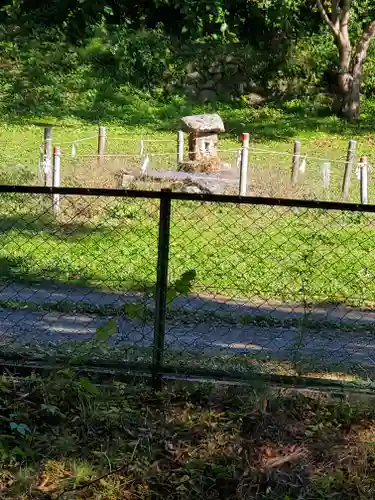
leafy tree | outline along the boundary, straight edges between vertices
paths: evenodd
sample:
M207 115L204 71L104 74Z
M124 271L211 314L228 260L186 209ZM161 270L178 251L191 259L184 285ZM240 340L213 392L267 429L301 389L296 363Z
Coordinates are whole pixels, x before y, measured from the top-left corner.
M360 116L360 96L363 67L371 42L375 35L375 2L371 0L332 0L328 1L317 0L317 6L324 22L329 27L338 50L339 59L338 78L338 91L336 107L340 115L349 120L357 120Z

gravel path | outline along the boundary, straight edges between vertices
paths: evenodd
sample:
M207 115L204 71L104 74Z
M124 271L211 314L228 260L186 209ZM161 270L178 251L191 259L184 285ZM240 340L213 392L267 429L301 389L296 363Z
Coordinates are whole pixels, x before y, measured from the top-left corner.
M120 309L124 304L142 301L142 294L134 292L124 292L98 291L94 289L64 285L33 285L13 283L0 285L0 300L4 301L8 300L34 303L38 305L49 304L57 304L61 302L69 302L83 306L88 305L103 306L110 306ZM173 303L173 307L183 308L188 311L197 311L205 313L215 313L228 314L234 317L262 315L280 319L301 318L305 315L304 307L300 304L291 304L270 300L265 301L258 299L244 300L238 299L234 300L216 295L201 294L178 297ZM353 323L375 324L375 310L364 310L339 304L315 304L310 312L313 319L345 323L349 325Z
M176 321L167 324L166 344L167 348L179 351L195 351L199 352L248 355L260 352L276 359L288 359L297 349L302 359L313 358L324 363L355 365L361 364L375 366L375 335L365 331L357 332L331 330L325 326L321 331L302 332L296 328L282 328L238 324L234 326L224 325L217 321L204 321L191 324ZM9 309L3 308L0 312L0 342L5 344L15 340L25 342L85 341L93 337L97 328L103 325L111 318L80 313L34 312L28 309ZM32 303L40 306L62 302L68 302L75 306L109 306L120 309L125 303L139 302L142 298L141 294L101 292L86 288L37 285L7 284L0 287L0 300L5 301ZM190 311L229 313L234 318L246 315L266 315L282 319L302 317L304 313L303 306L282 303L254 301L250 303L243 301L230 301L221 297L201 296L182 297L175 301L174 305ZM349 326L359 322L363 325L372 325L375 321L375 312L349 308L344 306L336 307L327 305L315 307L311 316L318 321L322 319L344 323ZM153 335L153 323L142 324L119 315L117 321L118 325L117 342L148 348L152 343Z
M193 351L217 354L248 354L262 353L276 359L288 359L297 347L302 359L312 358L322 362L343 363L351 365L361 364L375 366L375 336L368 333L355 334L333 331L311 332L302 334L298 329L272 328L263 328L245 325L231 327L206 323L191 325L173 322L167 324L166 344L168 349L179 351ZM0 310L0 343L6 343L16 340L26 342L54 342L64 340L85 341L93 337L97 328L104 325L110 318L81 314L61 314L53 312L33 312L26 310L4 310ZM153 334L153 323L140 324L125 318L118 318L118 331L115 341L147 348L152 344Z

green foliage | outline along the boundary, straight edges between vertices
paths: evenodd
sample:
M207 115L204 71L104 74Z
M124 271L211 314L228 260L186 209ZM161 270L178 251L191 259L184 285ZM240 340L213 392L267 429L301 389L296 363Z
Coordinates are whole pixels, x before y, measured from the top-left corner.
M315 34L308 38L302 38L289 48L289 56L279 70L272 84L280 86L280 82L285 82L287 94L291 96L301 95L315 93L320 90L328 87L327 74L333 71L336 66L337 60L337 51L332 39L329 35L319 34Z
M106 342L117 333L117 324L115 320L110 320L105 326L97 328L95 338L97 342Z
M117 332L117 321L113 319L106 322L104 326L97 328L95 334L94 338L76 347L72 353L70 361L71 365L84 365L87 360L92 360L99 359L104 356L104 358L109 348L109 341ZM82 387L89 392L96 391L96 388L92 387L84 378ZM70 371L68 369L68 376L70 375Z
M332 91L337 63L337 52L327 28L323 25L318 12L305 2L273 0L229 2L218 0L209 4L200 0L177 3L166 0L152 0L131 7L123 2L63 2L39 0L30 2L9 0L2 10L0 18L0 101L2 110L11 114L60 115L73 114L98 119L104 111L113 108L119 113L118 108L123 99L125 88L131 87L140 98L147 99L142 90L162 98L173 93L186 95L187 76L194 66L208 82L212 78L207 67L211 61L221 61L223 54L231 55L242 60L239 68L246 80L267 94L297 96L323 89ZM354 3L351 26L353 41L371 16L373 7L367 1L365 6ZM374 93L374 73L375 49L372 49L365 67L363 89L367 96ZM233 86L233 74L224 75L223 87ZM228 100L233 94L222 92L219 98Z
M179 296L187 296L192 291L195 279L196 279L196 270L190 270L183 273L180 278L168 285L167 290L167 307L170 307L175 299ZM131 318L143 321L149 320L150 313L149 309L145 307L146 303L149 299L155 300L156 289L156 285L154 285L145 289L143 304L126 304L124 307L124 311L127 316Z
M17 432L22 436L27 436L25 435L31 432L31 431L27 424L22 423L18 424L14 422L10 422L10 429L13 431Z
M130 318L137 319L142 321L146 321L147 317L148 317L147 312L143 304L126 304L124 307L124 311L126 315Z
M81 379L79 383L81 388L85 391L90 394L94 394L94 395L99 393L99 389L87 379L83 378L84 379Z
M168 287L167 298L167 303L170 304L172 303L174 299L181 295L186 296L192 291L193 285L197 274L195 270L190 270L183 273L179 279L178 279Z
M112 74L116 73L113 63L115 58L119 61L123 76L129 83L128 76L135 78L140 74L143 81L155 72L162 73L164 64L169 58L168 50L171 54L187 42L195 44L214 41L220 44L238 42L242 45L249 43L256 48L269 49L269 44L278 44L278 49L273 56L303 38L308 39L313 34L322 34L322 21L314 3L300 0L249 0L231 1L215 0L209 4L202 0L194 0L173 2L169 0L149 0L136 4L106 0L67 2L40 0L7 0L0 11L0 27L6 42L27 37L39 43L40 37L45 38L46 33L56 33L55 39L50 37L50 42L55 43L59 37L64 36L68 43L72 43L100 65L112 68ZM353 40L374 16L374 6L371 0L353 2L350 30ZM28 43L22 43L23 50L29 51ZM56 51L56 55L64 56L65 51Z
M370 47L369 51L368 56L364 65L363 82L362 86L363 94L368 97L375 97L375 44L374 40Z

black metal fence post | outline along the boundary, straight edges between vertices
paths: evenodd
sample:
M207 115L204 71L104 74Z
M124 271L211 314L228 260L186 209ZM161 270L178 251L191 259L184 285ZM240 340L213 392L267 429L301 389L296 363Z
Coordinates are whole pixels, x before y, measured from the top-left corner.
M165 343L165 329L167 302L168 272L169 250L170 231L171 209L171 203L170 190L162 190L160 201L159 224L158 249L157 272L157 277L155 299L155 310L152 371L153 386L155 390L160 390L162 383L162 376L161 376Z

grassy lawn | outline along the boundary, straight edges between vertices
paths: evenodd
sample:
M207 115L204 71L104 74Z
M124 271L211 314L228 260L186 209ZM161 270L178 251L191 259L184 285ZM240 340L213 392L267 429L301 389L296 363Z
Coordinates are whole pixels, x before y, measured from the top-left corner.
M36 499L83 499L92 498L104 500L131 499L239 499L310 500L363 498L371 500L374 496L374 411L371 402L332 400L324 396L294 394L287 390L277 393L261 388L256 392L249 389L190 385L175 383L156 395L146 387L115 384L110 387L98 387L83 377L72 375L68 369L47 378L35 376L21 381L4 375L0 381L0 398L2 409L0 424L0 498L21 500Z
M0 161L2 182L39 182L36 176L39 145L41 141L43 123L54 123L54 142L61 144L66 155L63 159L63 181L65 185L114 186L115 172L128 162L139 165L139 142L143 136L156 168L173 168L175 152L175 133L180 115L218 110L227 124L227 132L222 141L222 148L238 148L238 132L249 131L252 139L252 151L250 155L250 176L255 194L338 199L348 138L358 139L359 154L370 153L373 144L370 102L359 125L349 125L324 114L324 109L294 100L279 107L268 106L260 109L236 108L220 105L215 109L189 106L181 100L163 104L135 97L134 102L123 109L123 120L108 118L108 153L134 153L134 158L113 159L101 167L89 158L73 161L70 157L71 141L92 136L87 142L77 144L77 155L95 154L97 124L73 118L14 119L2 127ZM353 305L371 305L375 298L373 249L373 219L369 216L302 210L298 215L287 209L173 202L172 212L170 275L172 281L186 270L196 270L195 291L247 299L270 299L311 302L343 302ZM4 196L0 199L1 227L0 273L3 279L33 281L42 279L81 284L115 290L141 288L155 282L155 275L158 205L155 201L70 198L63 200L61 217L54 221L48 214L48 202L40 197ZM307 154L307 172L299 187L291 188L289 181L293 140L298 137L303 143L303 154ZM320 178L320 165L325 158L332 160L332 191L323 193ZM351 201L358 201L358 183L353 175ZM370 203L373 188L370 169Z
M224 119L227 131L220 141L220 149L236 149L239 145L239 133L246 131L250 133L251 143L249 176L251 193L272 196L293 196L315 198L339 199L348 139L358 140L358 156L366 154L371 157L373 146L372 102L365 103L362 121L358 124L350 125L331 116L327 116L327 110L319 104L300 101L287 102L280 106L269 105L259 109L249 107L237 108L222 104L215 106L190 106L182 98L163 104L149 97L134 96L122 110L122 119L118 119L119 113L101 117L100 122L108 127L107 154L129 154L129 157L109 158L104 169L84 156L95 154L98 122L93 114L88 121L72 117L14 118L1 124L0 173L3 182L25 181L25 170L33 175L33 179L27 178L27 182L37 181L37 167L44 124L54 125L54 143L62 146L64 156L62 162L62 182L66 185L105 185L114 181L113 173L125 165L140 167L139 152L141 138L145 139L145 149L151 156L151 166L162 169L175 169L176 135L180 117L192 113L218 111ZM302 141L302 155L307 155L307 169L297 188L291 189L289 180L292 161L293 143L296 138ZM323 190L321 168L323 161L332 161L331 188L328 192ZM359 187L354 175L350 197L351 201L359 201ZM85 138L89 140L77 144L77 154L80 159L71 161L71 143ZM236 160L236 152L222 152L223 159L233 164ZM370 203L372 196L372 184L370 181ZM103 170L109 170L105 176Z
M371 306L375 298L373 247L373 219L370 215L302 210L298 215L285 208L205 204L175 201L172 208L170 260L170 281L174 280L187 270L196 270L193 291L249 300L259 300L305 301L307 309L313 303L329 302ZM21 195L3 195L0 206L0 242L1 276L3 280L36 282L42 280L81 285L113 290L142 290L155 282L158 221L158 200L70 198L63 200L63 210L59 219L55 220L47 214L48 200L38 196L32 198Z

